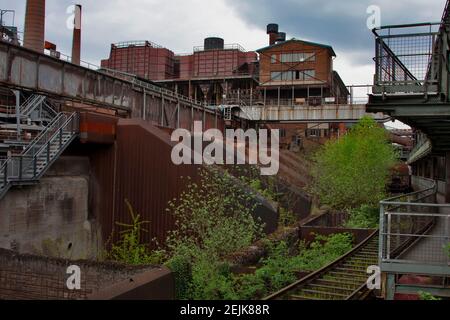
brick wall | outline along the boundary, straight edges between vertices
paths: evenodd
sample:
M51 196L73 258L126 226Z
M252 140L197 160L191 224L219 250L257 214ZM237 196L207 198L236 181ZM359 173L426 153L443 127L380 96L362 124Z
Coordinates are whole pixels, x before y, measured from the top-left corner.
M9 250L0 249L0 299L14 300L17 299L40 299L44 300L53 299L61 300L76 299L85 299L94 294L107 288L116 283L120 283L135 277L139 278L142 274L155 272L153 273L159 274L162 270L158 267L131 267L113 263L102 263L86 261L74 261L29 255L25 254L21 255ZM76 265L80 267L81 273L81 290L68 290L66 282L70 274L65 273L69 265ZM167 278L158 284L164 287L171 285L171 279ZM170 295L163 297L158 297L158 289L152 297L170 299ZM167 293L172 291L162 290ZM141 296L140 299L146 298Z

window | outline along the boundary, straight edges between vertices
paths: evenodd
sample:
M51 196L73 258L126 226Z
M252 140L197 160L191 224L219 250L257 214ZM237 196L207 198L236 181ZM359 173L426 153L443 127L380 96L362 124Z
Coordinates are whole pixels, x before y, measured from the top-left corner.
M304 70L303 75L304 79L302 80L314 80L315 76L315 70Z
M287 72L282 72L282 80L284 81L288 81L293 80L293 78L294 72L292 71L285 71Z
M307 137L320 137L321 135L321 130L319 129L307 129L306 134Z
M281 74L283 73L279 72L271 72L271 80L276 81L280 81L282 80L281 78Z
M295 71L271 72L271 80L274 81L283 81L302 80L314 80L315 78L315 70L297 70Z
M282 54L281 57L281 62L285 63L288 62L292 62L292 54Z
M275 54L274 53L271 57L271 62L272 64L277 62L277 55Z
M281 130L280 128L280 137L282 138L286 137L286 129L282 128Z
M281 57L281 62L285 63L298 62L304 62L309 61L307 62L315 61L315 54L313 53L291 53L287 54L282 54Z

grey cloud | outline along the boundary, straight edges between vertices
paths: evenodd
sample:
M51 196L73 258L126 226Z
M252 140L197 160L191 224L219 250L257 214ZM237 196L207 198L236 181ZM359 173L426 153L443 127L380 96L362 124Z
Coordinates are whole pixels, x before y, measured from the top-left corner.
M289 37L302 38L333 45L339 57L339 52L354 53L357 63L369 63L373 54L374 40L371 32L365 24L369 16L366 12L368 6L374 4L379 6L381 10L382 25L429 21L439 21L446 2L441 0L379 0L375 2L371 0L282 0L275 1L271 0L226 0L249 24L264 28L266 24L271 22L278 23L281 31L287 32Z

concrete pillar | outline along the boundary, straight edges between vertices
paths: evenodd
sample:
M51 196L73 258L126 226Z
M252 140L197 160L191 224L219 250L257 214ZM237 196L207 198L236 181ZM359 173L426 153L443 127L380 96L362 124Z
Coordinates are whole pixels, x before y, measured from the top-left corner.
M26 7L25 23L24 32L24 47L40 52L44 53L45 31L45 0L27 0Z

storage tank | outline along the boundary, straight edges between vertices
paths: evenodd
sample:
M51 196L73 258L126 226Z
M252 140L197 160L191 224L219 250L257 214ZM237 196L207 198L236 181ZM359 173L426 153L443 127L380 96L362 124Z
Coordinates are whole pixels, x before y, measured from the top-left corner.
M279 28L278 24L277 24L272 23L267 25L267 33L269 36L269 45L272 45L276 43L278 36L278 32Z
M278 34L279 27L278 24L277 24L272 23L267 25L267 34L275 33Z
M204 50L223 50L224 48L224 39L217 37L209 37L204 39Z

